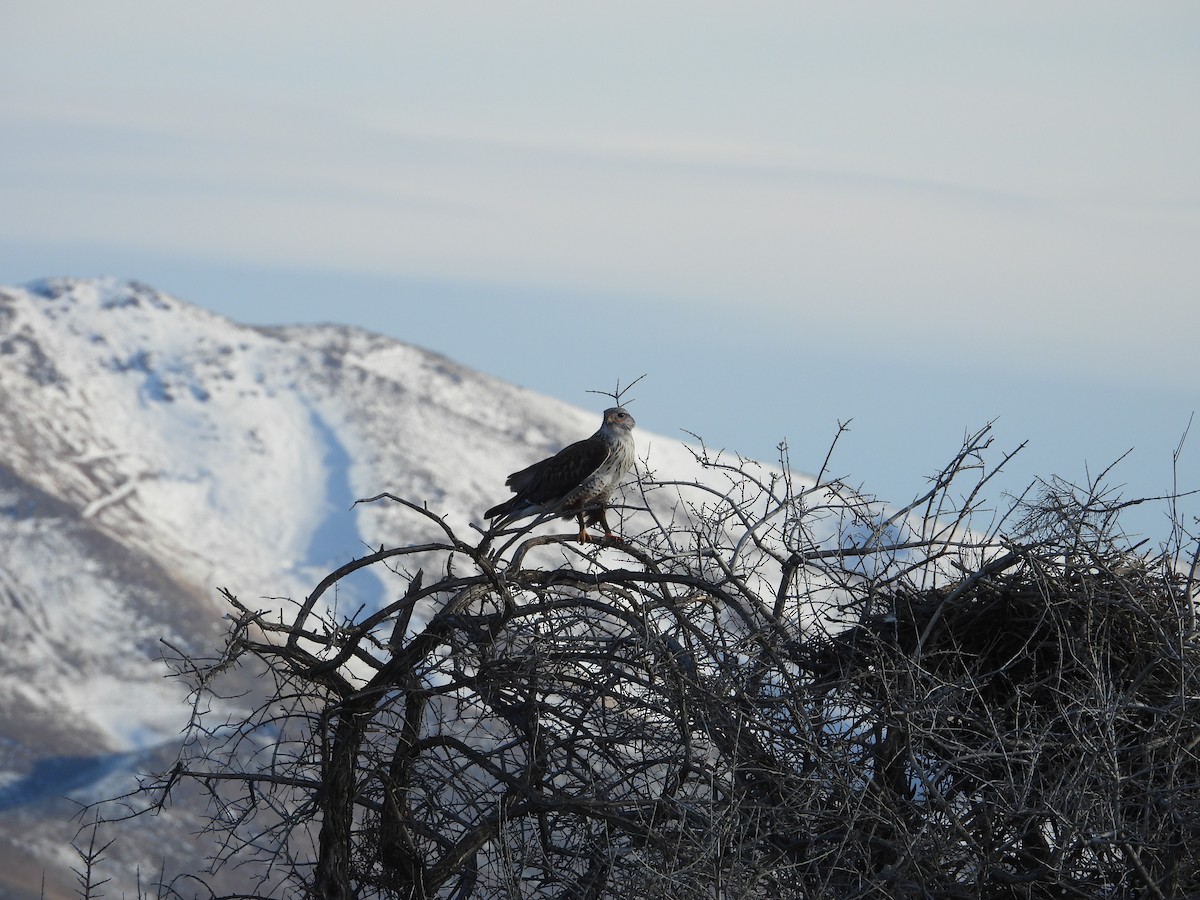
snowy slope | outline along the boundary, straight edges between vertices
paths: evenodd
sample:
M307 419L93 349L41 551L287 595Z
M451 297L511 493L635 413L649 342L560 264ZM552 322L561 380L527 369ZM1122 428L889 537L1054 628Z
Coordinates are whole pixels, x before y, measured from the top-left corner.
M336 326L261 329L237 325L140 284L114 280L52 280L0 290L0 871L19 872L26 887L49 875L48 897L69 889L68 840L75 830L63 794L85 799L105 792L96 780L129 769L176 737L187 715L182 686L164 677L161 640L196 654L216 645L224 612L214 589L221 585L264 609L304 596L327 571L371 548L433 537L433 526L388 504L352 506L354 500L386 491L427 504L463 532L481 511L505 496L506 474L596 429L599 409L576 409L473 372L439 356L380 336ZM373 606L387 599L388 583L368 573L329 602ZM639 428L639 447L655 444L656 464L692 469L688 452ZM38 896L21 888L0 874L0 896Z
M0 290L0 437L5 540L0 561L0 635L7 649L0 670L0 699L8 710L70 709L73 730L113 752L135 750L174 732L176 697L154 661L158 635L209 637L221 612L213 588L225 585L244 599L301 597L330 569L371 548L432 537L432 526L387 504L351 506L355 499L387 491L427 504L463 532L483 509L505 496L505 474L596 429L598 410L580 410L481 375L434 354L373 334L336 326L260 329L238 325L134 282L60 279ZM675 443L638 430L639 446L655 445L655 464L690 468L691 456ZM369 575L340 603L373 606L384 600L387 584ZM138 701L127 702L130 679L140 684ZM80 628L88 630L90 650L77 645Z
M503 476L530 456L593 431L599 418L480 375L432 354L374 335L337 327L262 330L240 326L139 285L112 281L50 281L0 294L0 406L4 462L30 484L74 506L81 517L160 559L171 559L171 570L196 585L229 584L250 595L302 591L333 564L402 535L384 533L385 516L370 508L348 509L353 499L386 490L426 501L460 527L503 492Z
M56 279L0 291L0 859L42 859L62 870L62 794L88 796L92 782L173 741L186 717L181 686L164 678L160 639L195 654L213 647L220 633L219 585L264 610L304 596L329 570L370 549L437 537L434 525L387 503L355 506L354 500L386 491L428 505L464 536L483 510L506 496L505 475L596 430L600 406L580 410L471 371L443 357L374 334L338 326L255 328L233 323L135 282ZM640 454L661 474L688 480L698 475L692 455L678 441L657 437L641 423L636 435ZM386 602L393 585L368 572L328 600L350 611Z

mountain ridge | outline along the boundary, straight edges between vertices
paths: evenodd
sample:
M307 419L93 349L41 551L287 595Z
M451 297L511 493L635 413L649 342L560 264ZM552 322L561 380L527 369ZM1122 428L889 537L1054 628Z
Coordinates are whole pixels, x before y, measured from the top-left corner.
M219 642L224 612L215 589L224 586L270 611L305 595L328 571L373 547L418 542L438 536L437 524L387 504L353 504L384 491L426 504L464 536L486 507L505 497L505 475L594 430L598 415L477 373L448 358L369 331L341 325L243 326L132 280L60 278L0 289L0 616L0 711L0 795L8 797L0 824L0 860L41 860L48 877L69 876L70 805L57 798L67 791L84 801L101 796L120 760L138 760L172 743L187 712L184 686L163 678L162 641L201 656ZM390 591L387 571L368 571L328 601L346 609L379 607ZM639 452L674 473L692 471L695 462L684 446L638 430ZM131 842L130 856L155 845L149 836ZM71 896L67 883L48 888L47 896Z

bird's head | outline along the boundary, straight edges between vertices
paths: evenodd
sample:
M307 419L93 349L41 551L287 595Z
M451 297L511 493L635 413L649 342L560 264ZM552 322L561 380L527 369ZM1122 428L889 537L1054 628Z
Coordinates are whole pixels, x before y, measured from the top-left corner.
M614 407L606 410L604 414L604 425L609 428L629 431L633 429L636 423L634 419L630 413L622 407Z

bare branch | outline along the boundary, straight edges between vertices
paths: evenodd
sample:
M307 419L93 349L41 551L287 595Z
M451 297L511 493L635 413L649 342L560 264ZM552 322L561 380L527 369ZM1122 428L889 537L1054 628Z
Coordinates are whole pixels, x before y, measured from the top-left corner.
M659 480L644 465L621 539L579 544L573 534L531 534L529 526L484 534L473 545L425 507L384 493L363 502L389 500L429 521L437 540L376 551L329 574L302 600L269 617L223 592L232 612L225 646L210 659L192 659L171 644L173 670L192 687L190 724L175 764L107 807L100 823L186 806L208 810L199 829L214 842L212 877L238 877L249 885L239 896L386 897L808 897L1185 896L1200 894L1200 753L1200 653L1193 600L1198 554L1150 557L1123 539L1117 524L1124 501L1097 478L1080 487L1052 479L999 520L1020 514L1013 533L971 527L983 491L1016 450L989 467L990 425L973 433L915 500L898 511L825 476L834 447L815 482L792 473L785 444L775 469L699 446L700 480ZM393 603L337 616L321 599L352 573L378 564L397 580ZM261 695L223 688L226 679L250 663L260 672ZM81 882L93 892L103 841L81 850Z

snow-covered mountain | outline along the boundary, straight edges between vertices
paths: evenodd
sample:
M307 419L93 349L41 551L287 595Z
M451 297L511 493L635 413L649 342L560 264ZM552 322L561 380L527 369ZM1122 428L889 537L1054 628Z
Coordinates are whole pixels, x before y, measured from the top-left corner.
M97 780L135 768L176 737L187 714L181 685L164 677L161 640L196 654L214 646L221 631L217 585L267 607L285 597L302 597L332 568L372 548L432 537L432 525L386 504L351 504L384 491L425 503L464 533L484 508L505 497L504 475L596 429L600 411L577 409L472 371L441 356L380 336L340 326L258 328L239 325L134 282L55 279L0 291L0 873L0 897L38 897L46 877L45 897L70 896L70 805L58 798L104 793ZM695 469L685 447L639 428L638 444L660 470L686 475ZM369 574L330 602L372 608L387 597L388 582Z

